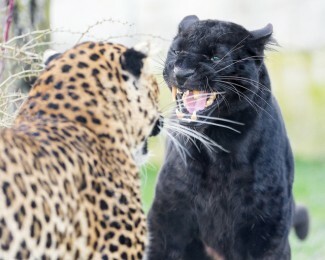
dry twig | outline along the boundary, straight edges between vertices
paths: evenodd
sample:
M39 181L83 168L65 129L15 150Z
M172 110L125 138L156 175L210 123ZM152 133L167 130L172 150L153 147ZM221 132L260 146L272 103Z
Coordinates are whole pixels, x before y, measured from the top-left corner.
M82 32L78 32L69 30L59 29L54 30L50 29L34 31L5 40L7 41L0 42L0 60L7 62L13 62L22 69L17 73L12 73L7 71L3 81L0 81L0 127L6 127L10 125L15 115L11 112L7 111L15 111L11 107L19 108L26 95L15 89L15 84L19 79L23 79L37 77L44 67L42 61L43 53L40 53L39 48L41 46L47 46L63 44L63 43L52 42L48 40L51 34L60 33L68 33L74 35L79 35L78 43L86 37L96 41L107 41L119 38L146 38L163 41L169 41L157 35L136 33L132 34L132 33L123 35L111 36L103 38L99 38L92 35L90 33L95 27L107 22L112 23L121 24L127 26L134 26L130 23L111 19L106 19L97 22L87 28Z

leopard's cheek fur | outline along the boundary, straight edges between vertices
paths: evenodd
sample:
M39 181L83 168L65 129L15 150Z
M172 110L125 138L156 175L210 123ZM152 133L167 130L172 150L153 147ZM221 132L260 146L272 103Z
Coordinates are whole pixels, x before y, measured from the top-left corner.
M123 106L126 108L125 113L128 118L132 118L132 124L127 124L129 128L130 133L135 136L135 144L136 150L143 145L146 140L151 133L153 129L160 117L160 114L158 106L159 88L156 79L152 75L148 73L146 64L144 64L141 70L141 74L139 78L135 78L131 75L124 77L124 81L129 81L132 86L133 87L123 91L119 94L127 93L126 97L123 100L123 102L127 102L127 106ZM143 123L150 127L147 128L140 127Z
M140 78L137 84L139 86L144 85L140 82L147 82L147 88L143 88L139 89L140 94L135 94L133 100L132 99L135 109L130 113L133 113L133 116L139 119L132 129L137 136L137 144L136 148L133 152L137 165L142 165L146 163L149 157L148 154L148 135L153 136L157 135L161 130L163 122L162 116L156 116L159 115L158 100L159 90L158 85L154 77L148 76L144 73L142 78ZM147 129L140 128L141 121L146 123L151 126ZM140 103L146 104L142 107L136 106ZM148 100L144 103L143 100Z
M157 83L155 79L151 77L152 78L140 78L139 86L142 85L141 82L147 82L147 88L142 88L140 93L134 101L138 103L147 96L146 101L144 106L138 109L137 113L139 118L142 118L146 124L150 125L150 129L143 129L137 133L139 138L138 140L142 143L151 133L156 123L159 119L159 114L158 101L159 89ZM140 121L138 121L137 126L139 128Z

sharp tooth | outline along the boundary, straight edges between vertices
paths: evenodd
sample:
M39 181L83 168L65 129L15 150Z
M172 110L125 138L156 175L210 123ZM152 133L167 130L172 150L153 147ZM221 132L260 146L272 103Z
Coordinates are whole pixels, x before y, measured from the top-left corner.
M178 118L178 119L182 119L184 117L184 113L180 112L177 108L176 110L176 114Z
M209 100L211 99L207 100L206 105L206 107L211 106L213 102L213 100Z
M206 107L207 107L211 105L212 105L212 104L216 98L217 94L216 92L213 92L208 99L206 103Z
M215 97L214 96L210 96L208 99L208 101L209 101L213 102L215 99Z
M173 86L172 89L172 100L175 101L176 101L177 88Z
M198 99L200 97L199 94L200 96L200 91L196 90L191 91L193 92L194 99Z
M189 95L189 91L187 89L186 93L185 91L182 97L182 98L184 104L186 100L188 95Z
M189 118L182 118L183 121L187 122L191 122L192 120Z
M191 116L191 120L196 121L197 119L196 111L195 110Z

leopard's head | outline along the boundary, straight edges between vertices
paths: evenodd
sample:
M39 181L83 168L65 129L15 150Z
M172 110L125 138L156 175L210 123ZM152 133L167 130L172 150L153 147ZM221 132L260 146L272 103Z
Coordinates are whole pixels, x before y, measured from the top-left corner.
M111 143L118 146L126 145L133 154L144 146L146 139L152 134L158 134L161 120L158 104L159 89L154 77L146 68L146 55L132 48L128 48L119 44L96 42L87 42L78 45L64 53L50 57L46 63L46 69L39 77L30 93L27 101L22 109L21 114L36 116L45 118L69 120L86 127L92 131L105 143Z

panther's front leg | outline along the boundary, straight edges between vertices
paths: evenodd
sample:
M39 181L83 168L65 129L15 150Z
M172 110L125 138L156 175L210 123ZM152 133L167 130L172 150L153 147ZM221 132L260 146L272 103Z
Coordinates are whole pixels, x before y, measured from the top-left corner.
M193 221L188 211L184 207L184 205L176 205L174 201L170 201L159 195L159 199L155 200L148 216L149 233L148 260L180 260L185 258L183 256L185 252L187 244L191 241L193 233Z
M171 260L200 259L204 260L204 247L198 238L198 226L195 211L192 206L193 196L190 191L185 182L179 182L179 174L181 174L176 164L164 166L160 173L154 201L148 217L149 238L148 255L148 260Z

